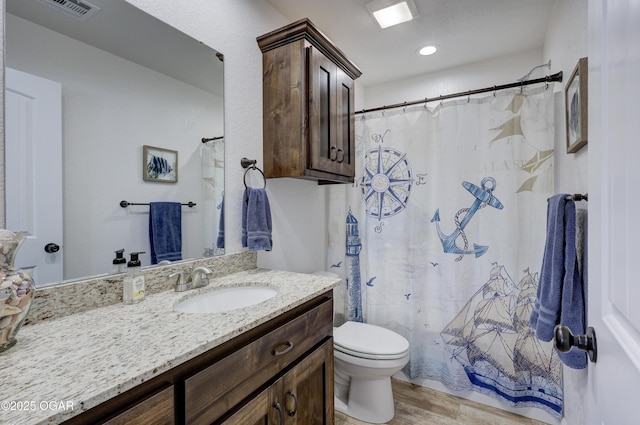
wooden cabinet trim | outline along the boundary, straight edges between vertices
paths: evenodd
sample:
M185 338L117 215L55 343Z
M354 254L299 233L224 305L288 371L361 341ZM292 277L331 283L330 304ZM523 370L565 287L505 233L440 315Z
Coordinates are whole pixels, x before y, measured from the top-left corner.
M356 79L362 75L362 71L352 62L348 59L344 53L338 48L307 18L303 18L288 25L258 37L257 38L258 45L263 53L294 41L303 39L312 44L344 70L352 79Z

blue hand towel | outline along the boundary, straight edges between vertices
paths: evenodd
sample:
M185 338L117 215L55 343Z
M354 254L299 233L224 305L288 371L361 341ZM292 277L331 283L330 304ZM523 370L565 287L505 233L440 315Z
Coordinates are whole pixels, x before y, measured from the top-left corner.
M242 213L242 246L254 251L262 250L271 251L273 243L272 240L272 225L270 207L268 197L265 189L261 188L253 188L247 187L244 191Z
M544 341L552 341L554 333L554 327L559 324L569 327L574 335L585 333L585 309L583 280L579 271L576 253L576 220L575 201L568 199L568 194L559 194L551 197L548 202L546 242L536 301L530 320L530 325L535 329L537 338ZM586 353L573 347L568 353L558 353L560 358L567 366L577 369L586 368Z
M150 202L149 233L151 252L151 264L156 264L162 260L177 261L182 259L181 211L181 204L176 202Z
M225 241L224 236L224 194L223 192L222 199L222 200L219 207L220 209L219 224L218 229L218 233L216 241L216 247L222 249L224 249L224 245Z

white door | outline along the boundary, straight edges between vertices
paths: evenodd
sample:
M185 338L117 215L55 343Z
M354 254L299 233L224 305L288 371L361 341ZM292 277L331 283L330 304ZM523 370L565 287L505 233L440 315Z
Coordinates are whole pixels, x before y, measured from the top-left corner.
M62 179L62 151L61 84L22 72L7 68L5 77L6 167L6 228L13 231L24 231L27 237L17 254L14 264L30 273L38 286L61 281L63 276ZM47 252L44 247L52 243L59 247L57 252ZM52 244L48 251L55 251Z
M589 2L589 153L589 310L588 317L589 325L595 328L598 347L597 362L589 365L587 416L590 424L629 425L640 423L639 407L640 395L640 260L639 249L640 235L640 122L640 0L599 0Z

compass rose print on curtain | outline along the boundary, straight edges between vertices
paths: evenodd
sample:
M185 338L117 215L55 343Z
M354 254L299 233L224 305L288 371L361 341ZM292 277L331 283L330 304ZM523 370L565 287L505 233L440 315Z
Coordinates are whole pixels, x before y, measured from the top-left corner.
M409 198L413 181L411 168L405 154L395 149L380 145L376 148L369 150L365 156L365 165L361 185L363 199L366 205L367 214L380 220L393 216L405 209Z

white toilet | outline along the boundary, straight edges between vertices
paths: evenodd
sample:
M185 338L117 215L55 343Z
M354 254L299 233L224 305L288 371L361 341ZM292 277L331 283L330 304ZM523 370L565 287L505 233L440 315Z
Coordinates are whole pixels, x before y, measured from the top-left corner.
M386 423L394 417L394 403L390 379L392 375L400 371L409 362L409 342L402 336L388 329L369 324L348 321L342 325L334 329L335 409L359 420L372 423Z

